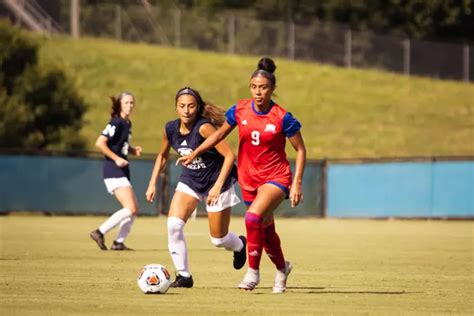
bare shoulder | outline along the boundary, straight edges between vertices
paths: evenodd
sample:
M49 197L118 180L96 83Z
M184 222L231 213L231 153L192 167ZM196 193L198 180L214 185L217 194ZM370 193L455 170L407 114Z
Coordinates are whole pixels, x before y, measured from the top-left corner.
M203 123L199 128L199 132L202 137L206 138L208 137L216 131L216 128L210 123Z

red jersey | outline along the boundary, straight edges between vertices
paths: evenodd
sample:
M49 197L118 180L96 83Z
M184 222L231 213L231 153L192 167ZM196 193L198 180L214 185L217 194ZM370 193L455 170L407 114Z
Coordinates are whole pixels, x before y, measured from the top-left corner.
M276 182L288 188L291 184L292 174L285 150L286 137L291 137L301 128L301 124L288 112L272 101L270 109L266 112L259 112L255 109L253 99L241 100L228 110L226 114L227 122L232 126L238 125L239 131L238 174L239 184L243 190L252 191L256 190L260 186L268 182Z

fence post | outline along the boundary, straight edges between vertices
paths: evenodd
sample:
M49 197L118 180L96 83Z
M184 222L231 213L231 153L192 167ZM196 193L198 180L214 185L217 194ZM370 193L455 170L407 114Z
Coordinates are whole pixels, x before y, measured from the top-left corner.
M469 69L470 60L469 62L469 50L470 48L468 44L465 44L463 48L463 79L465 82L469 82L470 78Z
M176 47L180 47L181 45L181 12L178 8L177 10L176 8L174 16L175 28L175 45Z
M295 56L295 25L293 21L292 20L289 24L288 29L288 57L292 60L294 60Z
M352 64L351 65L352 57L352 35L350 27L346 32L345 37L345 63L346 67L351 68Z
M235 16L236 15L232 14L229 16L228 27L228 53L233 54L235 53Z
M115 35L116 39L121 40L122 38L122 31L121 12L121 8L120 4L117 4L115 7Z
M404 61L404 74L408 76L410 75L410 39L405 39L403 43Z
M79 38L80 34L80 22L79 18L80 12L80 0L71 0L70 11L71 34L73 38Z

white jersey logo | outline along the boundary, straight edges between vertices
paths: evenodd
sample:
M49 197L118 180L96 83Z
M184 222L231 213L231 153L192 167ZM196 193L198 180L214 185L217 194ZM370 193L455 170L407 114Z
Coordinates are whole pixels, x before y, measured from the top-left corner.
M266 132L270 132L275 133L276 131L276 126L272 124L267 124L264 131Z
M179 145L183 146L187 146L187 144L186 140L182 140L184 141Z
M206 168L206 166L201 157L197 156L190 164L189 163L186 167L193 170L202 169ZM192 153L192 149L188 148L178 148L177 150L180 155L183 156L187 156L191 154Z
M109 123L103 131L102 134L105 135L110 135L108 136L113 137L116 131L116 126L114 126L110 124Z
M246 119L245 119L240 123L243 125L247 125L248 124Z

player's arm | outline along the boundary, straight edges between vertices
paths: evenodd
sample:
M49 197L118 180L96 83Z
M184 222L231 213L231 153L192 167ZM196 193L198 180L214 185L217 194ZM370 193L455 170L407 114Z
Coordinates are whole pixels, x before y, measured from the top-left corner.
M288 138L293 147L297 153L295 165L295 171L293 180L290 191L290 196L291 206L294 207L298 205L304 199L302 191L302 181L306 160L306 150L304 142L300 131L297 131L292 137Z
M182 163L186 165L190 164L193 160L203 152L204 152L215 146L225 138L236 126L232 126L225 121L223 125L213 133L197 148L189 155L178 158L176 164Z
M154 167L151 175L146 193L146 198L149 203L153 202L156 196L156 185L159 175L166 165L169 156L170 146L169 141L167 137L166 132L164 132L163 137L161 148L159 152L155 161Z
M128 165L128 161L127 160L120 157L113 152L107 145L108 139L105 135L100 135L97 139L95 145L98 149L99 148L104 155L113 160L118 167L124 167Z
M218 177L215 182L208 195L208 199L207 203L210 205L217 200L221 192L223 186L232 169L235 157L230 147L224 139L215 146L215 147L218 152L224 157L224 161ZM202 137L207 138L214 134L216 131L215 127L210 124L204 124L200 127L199 131Z

